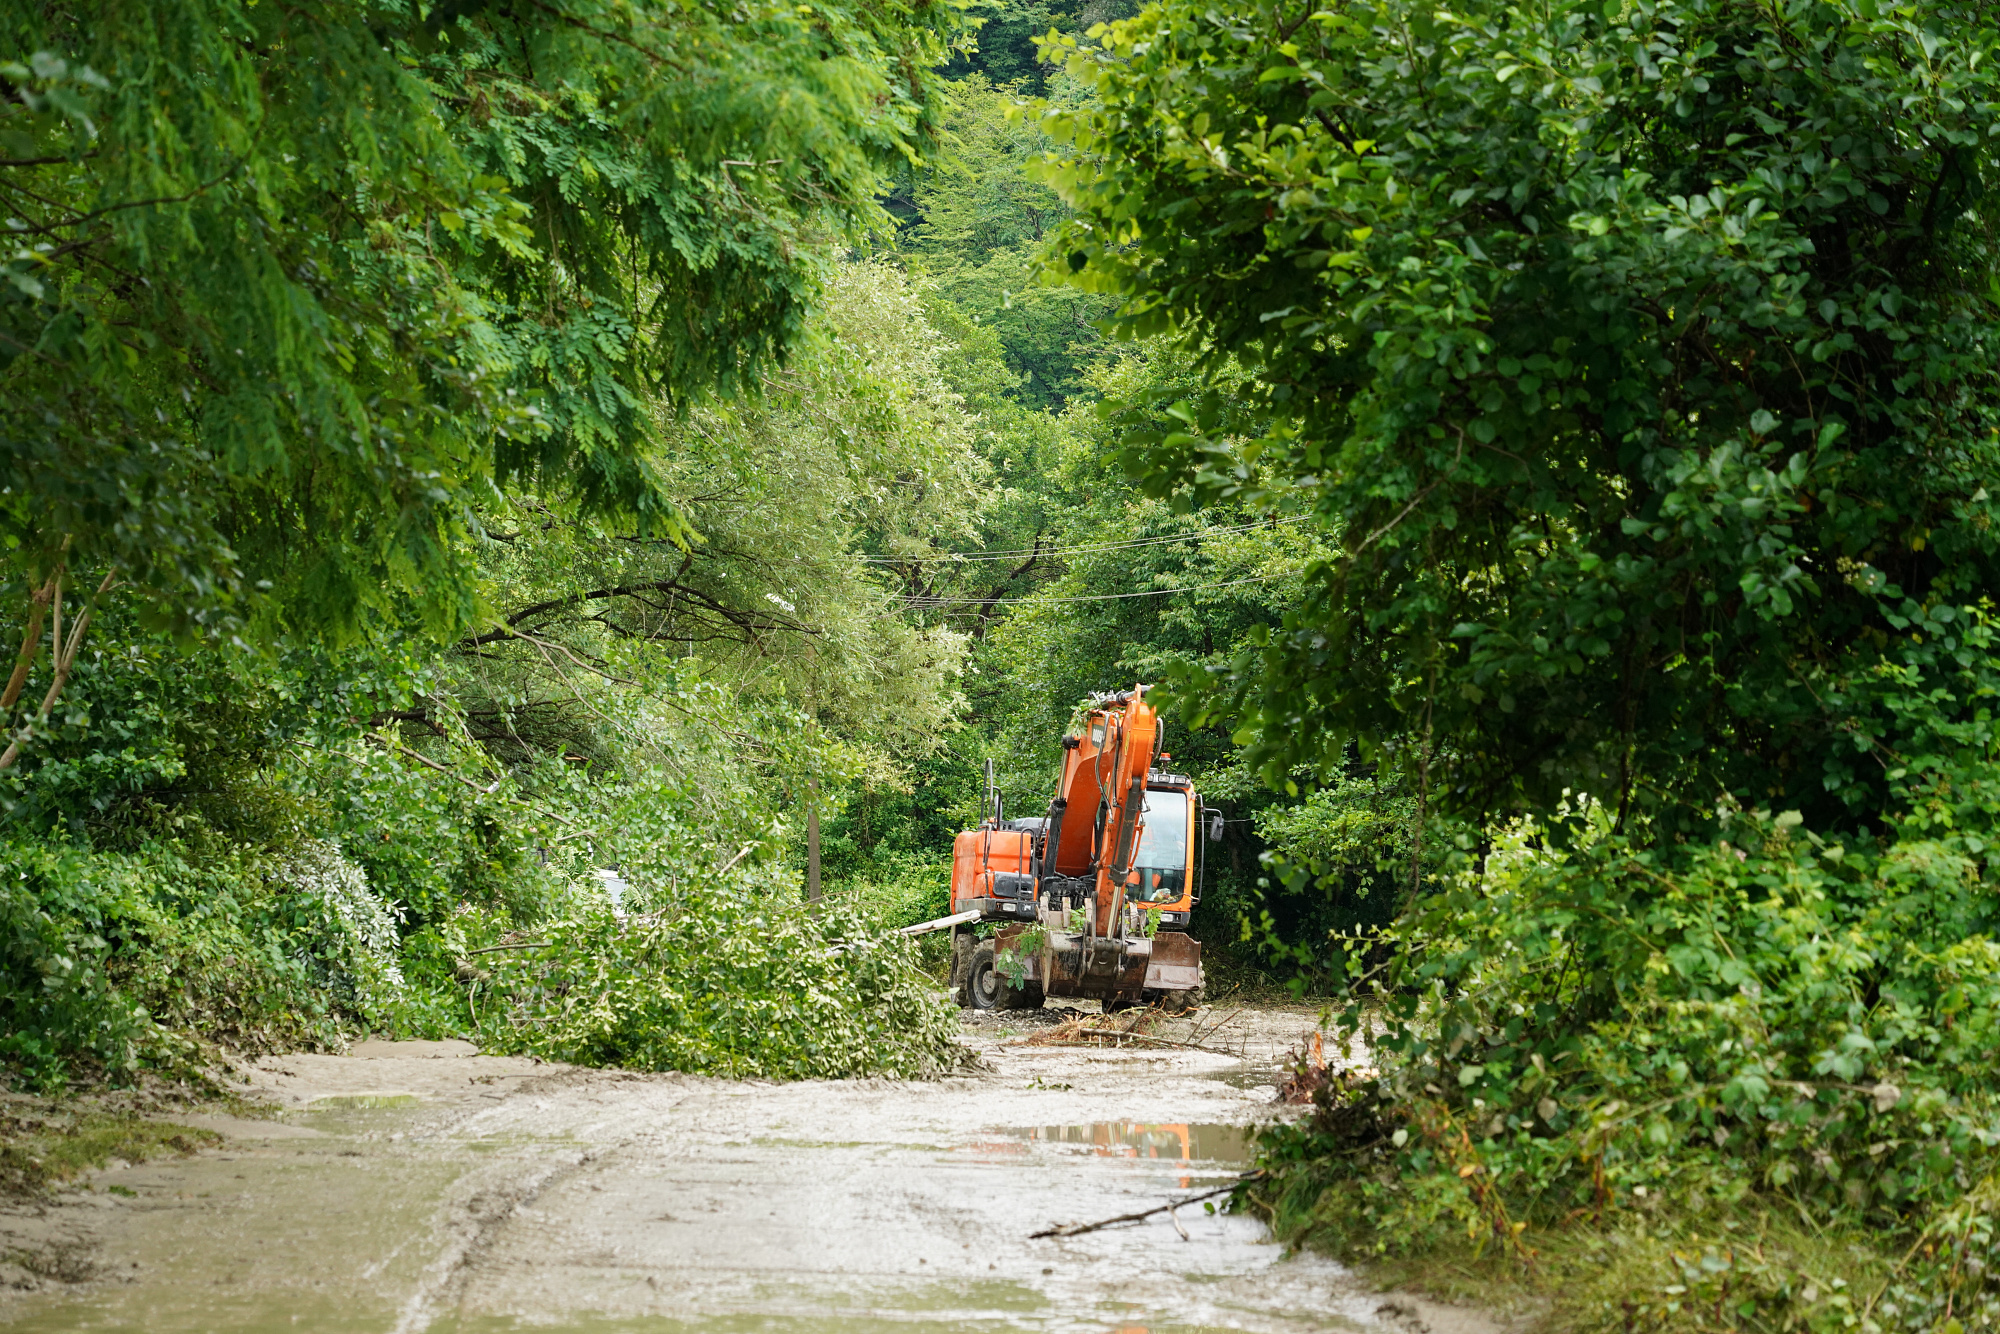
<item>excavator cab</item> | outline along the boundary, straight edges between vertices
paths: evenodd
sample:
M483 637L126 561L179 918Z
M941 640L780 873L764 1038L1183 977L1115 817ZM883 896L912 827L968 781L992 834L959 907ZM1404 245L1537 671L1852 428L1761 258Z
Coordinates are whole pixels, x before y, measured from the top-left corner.
M1045 817L1009 821L1001 807L988 762L988 806L978 828L958 834L953 850L952 903L954 939L953 984L961 1003L979 1008L1039 1006L1045 996L1090 997L1111 1005L1154 1003L1180 1010L1200 1000L1202 985L1198 943L1186 934L1201 882L1200 801L1190 778L1163 769L1162 728L1140 685L1131 691L1090 697L1080 728L1063 738L1062 773ZM974 921L1007 923L987 942L976 939Z
M1195 817L1198 803L1190 781L1180 775L1153 773L1149 777L1131 897L1135 903L1162 914L1162 925L1184 925L1197 897L1197 867L1194 856Z

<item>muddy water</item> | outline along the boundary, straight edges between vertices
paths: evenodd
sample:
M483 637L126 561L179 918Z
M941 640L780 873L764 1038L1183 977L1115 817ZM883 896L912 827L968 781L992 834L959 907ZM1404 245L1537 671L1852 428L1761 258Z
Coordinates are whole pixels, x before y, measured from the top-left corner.
M1086 1331L1093 1334L1368 1329L1474 1334L1498 1328L1474 1315L1369 1293L1342 1267L1315 1257L1284 1257L1254 1220L1188 1208L1069 1239L1031 1239L1037 1229L1135 1211L1230 1181L1248 1152L1247 1130L1278 1115L1269 1079L1272 1061L1308 1020L1268 1011L1237 1018L1226 1055L1195 1051L1101 1051L1019 1045L1006 1017L968 1025L987 1069L928 1084L871 1081L771 1084L572 1070L473 1054L462 1044L361 1044L350 1057L291 1056L262 1062L250 1077L284 1111L269 1121L212 1121L228 1138L222 1151L102 1173L90 1189L54 1210L0 1216L0 1247L46 1275L37 1290L0 1296L0 1325L22 1331L467 1333L509 1331Z

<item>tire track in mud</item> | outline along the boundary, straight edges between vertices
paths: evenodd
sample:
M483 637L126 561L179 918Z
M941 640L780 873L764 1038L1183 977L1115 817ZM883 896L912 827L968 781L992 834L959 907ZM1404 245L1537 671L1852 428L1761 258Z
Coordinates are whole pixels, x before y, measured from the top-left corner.
M120 1175L140 1196L79 1198L69 1212L98 1219L116 1274L0 1303L0 1325L18 1311L38 1334L116 1323L166 1334L268 1334L273 1310L403 1334L466 1326L598 1328L600 1320L658 1322L693 1330L873 1328L920 1318L939 1328L1090 1334L1142 1325L1260 1334L1513 1334L1500 1324L1377 1292L1334 1261L1284 1254L1250 1217L1181 1213L1186 1235L1158 1217L1106 1232L1035 1241L1050 1223L1137 1211L1240 1171L1246 1133L1287 1113L1269 1100L1281 1056L1310 1015L1249 1011L1239 1052L1119 1050L1022 1043L1034 1016L968 1016L965 1039L984 1067L932 1081L763 1081L571 1068L480 1055L466 1043L360 1043L349 1056L294 1055L251 1072L285 1117L227 1127L229 1151Z
M445 1226L450 1238L422 1275L414 1292L405 1302L393 1327L394 1334L420 1334L449 1306L457 1304L468 1272L492 1246L499 1231L538 1195L590 1166L601 1155L583 1152L569 1162L550 1164L518 1181L498 1182L475 1190L465 1202L452 1210L454 1216Z
M450 1208L450 1217L441 1225L448 1237L401 1308L391 1334L421 1334L441 1315L461 1304L468 1279L497 1244L506 1227L528 1214L536 1200L644 1137L631 1135L610 1145L539 1165L520 1176L520 1164L497 1165L480 1176L498 1179L473 1187L469 1195ZM491 1107L468 1108L459 1114L440 1117L412 1135L413 1139L446 1139L476 1121L514 1110L508 1104L594 1086L639 1082L643 1077L626 1072L567 1069L513 1084Z

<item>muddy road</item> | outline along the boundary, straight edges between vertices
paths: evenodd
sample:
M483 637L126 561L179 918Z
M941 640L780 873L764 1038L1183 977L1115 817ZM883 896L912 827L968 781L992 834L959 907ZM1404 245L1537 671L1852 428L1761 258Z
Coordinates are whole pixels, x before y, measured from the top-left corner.
M1247 1011L1207 1041L1236 1053L1021 1045L1036 1021L988 1014L966 1025L983 1067L944 1081L761 1083L573 1069L478 1055L463 1043L360 1043L350 1055L271 1057L247 1073L280 1113L268 1120L195 1119L228 1137L216 1152L105 1171L55 1207L0 1213L0 1248L19 1287L0 1294L0 1326L19 1331L354 1331L358 1334L476 1331L1086 1331L1090 1334L1363 1329L1489 1334L1500 1327L1471 1314L1372 1293L1332 1261L1282 1254L1255 1220L1189 1209L1088 1235L1035 1241L1028 1234L1055 1223L1102 1219L1226 1182L1242 1167L1249 1129L1288 1112L1273 1102L1274 1066L1311 1020L1301 1012Z

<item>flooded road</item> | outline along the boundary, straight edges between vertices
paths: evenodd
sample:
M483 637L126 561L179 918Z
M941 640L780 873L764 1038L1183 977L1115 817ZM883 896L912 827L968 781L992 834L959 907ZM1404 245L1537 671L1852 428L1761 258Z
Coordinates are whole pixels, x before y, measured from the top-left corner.
M1031 1239L1052 1224L1103 1219L1230 1182L1248 1155L1248 1129L1287 1112L1273 1103L1271 1068L1311 1019L1270 1011L1246 1013L1214 1040L1238 1055L1171 1049L1112 1051L1018 1044L1020 1019L985 1015L967 1027L985 1068L933 1083L862 1081L773 1084L569 1069L473 1054L465 1044L362 1043L347 1055L268 1058L250 1073L281 1114L267 1121L208 1120L228 1138L220 1151L106 1172L58 1208L0 1214L0 1253L41 1257L39 1290L0 1295L0 1326L23 1332L93 1330L174 1334L295 1330L455 1334L506 1331L1034 1331L1120 1334L1367 1329L1484 1334L1499 1327L1472 1314L1372 1294L1330 1260L1283 1256L1255 1220L1205 1212L1201 1204L1085 1236Z

